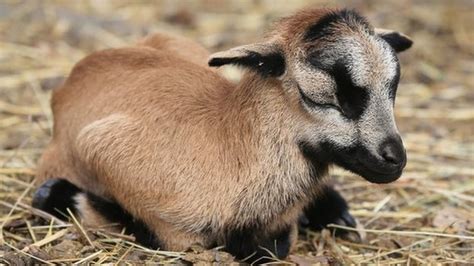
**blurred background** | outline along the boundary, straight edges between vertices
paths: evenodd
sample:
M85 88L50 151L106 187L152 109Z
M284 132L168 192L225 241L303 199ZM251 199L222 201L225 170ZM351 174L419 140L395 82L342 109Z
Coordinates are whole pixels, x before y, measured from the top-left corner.
M364 238L361 243L334 238L328 233L305 232L289 260L300 264L311 263L421 263L436 262L467 263L474 260L474 0L437 1L419 0L288 1L264 0L223 1L217 0L177 1L171 0L153 1L131 0L45 1L38 0L20 1L0 0L0 244L0 260L21 262L36 261L32 256L51 262L76 262L84 260L97 262L178 260L191 254L148 253L123 240L110 244L111 236L101 232L89 232L99 244L88 249L79 229L70 225L43 227L37 213L28 208L34 188L34 170L36 161L51 135L52 118L49 106L50 92L64 80L74 63L92 51L131 44L147 34L159 31L177 33L196 40L212 51L216 51L260 40L275 20L303 7L339 6L355 8L368 18L374 26L400 31L412 37L415 46L401 54L402 76L396 103L397 122L408 151L408 164L402 179L392 184L381 186L369 184L361 179L339 169L334 172L334 183L350 202L353 215L359 220ZM229 77L238 78L239 69L225 68ZM196 262L212 260L207 257L190 257L186 260ZM31 244L46 239L38 248L31 248ZM60 237L50 238L60 231Z

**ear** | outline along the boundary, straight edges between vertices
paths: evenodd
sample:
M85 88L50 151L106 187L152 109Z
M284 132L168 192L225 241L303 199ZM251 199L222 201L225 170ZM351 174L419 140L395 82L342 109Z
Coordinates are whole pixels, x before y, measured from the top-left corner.
M257 72L264 77L277 77L282 75L285 71L285 59L282 51L277 44L269 42L265 43L259 43L246 45L233 48L229 50L212 54L208 62L209 66L213 67L217 67L228 64L243 66Z
M409 37L402 33L391 30L386 29L376 28L375 31L376 34L383 39L397 52L401 52L406 50L412 46L413 42L410 37Z

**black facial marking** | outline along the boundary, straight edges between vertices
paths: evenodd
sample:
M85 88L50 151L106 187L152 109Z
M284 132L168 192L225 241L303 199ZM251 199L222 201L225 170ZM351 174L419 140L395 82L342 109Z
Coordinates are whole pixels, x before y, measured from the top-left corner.
M69 208L73 213L77 211L76 208L76 202L74 198L77 194L82 192L80 189L71 183L63 179L50 179L42 184L35 193L33 197L32 206L35 208L40 209L53 215L59 218L63 217L68 214L67 209Z
M334 24L343 23L352 28L354 27L363 26L369 33L373 33L372 32L370 25L365 18L358 14L356 11L348 9L342 9L342 10L331 12L319 19L318 22L309 27L305 34L304 39L307 42L311 42L317 39L322 38L326 36L333 35L335 32Z
M309 56L308 61L314 68L325 72L329 75L332 76L336 84L336 92L337 104L321 103L317 103L308 98L301 90L298 86L298 88L302 99L305 104L309 106L315 106L321 108L332 108L337 110L343 114L347 118L353 120L359 119L368 105L369 95L367 88L359 87L354 83L347 67L347 60L343 59L337 60L333 66L328 66L323 64L318 60L319 54L316 52Z
M378 157L371 152L361 143L355 143L347 147L342 147L328 141L323 141L317 144L316 146L304 141L300 141L298 144L302 153L307 159L310 162L316 166L323 164L335 164L345 169L361 176L370 182L377 183L386 183L393 182L401 176L404 165L401 167L394 167Z
M77 203L73 198L83 193L86 196L89 203L99 214L103 216L112 223L119 223L124 227L127 234L133 234L137 242L146 247L154 249L162 247L159 240L144 223L143 221L136 219L116 202L110 201L88 192L85 192L65 179L50 179L40 186L36 192L33 198L32 206L49 213L59 218L68 214L67 209L68 207L74 214L78 214Z
M356 225L355 219L348 213L348 205L344 198L333 188L328 186L325 186L315 199L304 209L304 219L299 219L305 221L304 225L300 222L300 226L314 230L321 230L331 223L355 227ZM335 234L346 232L338 230Z
M335 146L328 145L325 141L321 143L316 147L305 141L300 141L298 144L300 150L305 157L309 162L312 169L318 169L322 166L327 166L336 162L335 154L341 150Z
M313 147L309 143L304 141L299 141L298 146L303 155L307 158L310 165L310 175L316 180L320 176L317 172L318 169L322 169L327 170L329 164L333 163L333 158L332 153L328 152L321 151L321 152Z
M260 264L272 261L270 260L271 255L266 251L269 250L280 259L287 257L290 247L290 237L291 227L289 226L276 232L267 233L264 229L257 226L253 227L249 226L250 227L235 229L228 229L225 240L225 250L233 255L239 260L244 260L248 263L256 263Z
M264 77L277 77L282 75L285 71L285 60L281 52L276 52L264 55L258 53L253 51L248 51L247 55L242 57L226 58L213 58L208 62L209 66L214 67L218 67L223 65L230 64L238 65L249 68L258 73Z
M338 61L330 71L336 83L336 95L339 104L343 112L344 116L352 120L356 120L360 118L368 104L369 98L368 92L366 88L360 87L354 84L346 65L343 61Z

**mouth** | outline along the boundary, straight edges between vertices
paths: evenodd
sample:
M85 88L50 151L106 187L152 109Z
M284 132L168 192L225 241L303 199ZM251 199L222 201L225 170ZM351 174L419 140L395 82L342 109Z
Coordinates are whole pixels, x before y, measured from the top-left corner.
M403 172L406 162L401 165L397 167L387 167L379 162L374 158L364 157L360 155L352 154L352 156L336 156L334 163L362 177L368 181L372 183L380 184L384 184L393 182L400 178Z
M372 183L381 184L385 184L390 183L395 181L401 177L403 171L403 167L390 171L380 171L379 169L372 167L366 167L363 163L359 163L355 166L349 167L344 167L346 169L359 175L368 181Z
M300 143L300 147L303 153L313 164L320 163L326 163L330 164L333 163L343 168L360 176L371 183L382 184L390 183L396 181L402 174L406 162L397 167L388 167L382 163L380 163L377 159L370 156L370 152L361 148L357 149L348 149L344 150L340 149L336 152L326 152L336 150L326 144L321 144L318 148L314 148L310 145L304 143Z

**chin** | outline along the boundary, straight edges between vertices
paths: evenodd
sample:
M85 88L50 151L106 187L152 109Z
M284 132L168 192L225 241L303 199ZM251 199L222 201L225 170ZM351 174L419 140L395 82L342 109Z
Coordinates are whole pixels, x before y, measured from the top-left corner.
M364 170L359 169L355 170L356 169L346 169L362 177L366 180L372 183L381 184L385 184L393 182L400 178L402 174L402 170L397 171L389 173L383 173L377 172L373 170L367 169L362 169Z
M371 183L382 184L390 183L395 181L401 176L407 160L401 165L397 167L391 167L379 161L376 157L371 155L369 151L362 146L356 146L349 148L339 148L329 143L322 143L315 148L307 143L300 143L300 147L304 155L315 165L319 165L323 163L330 165L334 164L360 176Z
M340 156L333 162L337 165L343 168L360 176L366 180L372 183L381 184L385 184L393 182L400 178L402 174L405 164L399 167L395 168L391 168L386 166L381 163L376 161L375 158L365 158L362 156L348 156L345 153L344 156Z
M380 169L375 167L369 167L365 166L362 162L344 161L337 161L335 164L347 170L360 176L366 180L372 183L381 184L385 184L393 182L400 178L403 172L403 168L392 171L384 171L384 169Z

